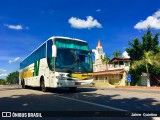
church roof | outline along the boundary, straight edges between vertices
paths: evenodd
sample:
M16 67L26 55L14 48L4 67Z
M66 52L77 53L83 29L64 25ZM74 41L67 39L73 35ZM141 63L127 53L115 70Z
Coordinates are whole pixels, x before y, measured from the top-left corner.
M131 58L117 58L115 57L108 62L110 63L115 63L113 62L123 61L130 62L131 60Z
M102 47L100 40L98 40L97 48L98 47Z

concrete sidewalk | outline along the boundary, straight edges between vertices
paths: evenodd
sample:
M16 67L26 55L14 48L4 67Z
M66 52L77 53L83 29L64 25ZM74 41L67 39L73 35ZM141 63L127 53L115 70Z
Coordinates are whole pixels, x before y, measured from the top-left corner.
M99 88L100 89L111 88L115 88L128 89L142 90L160 90L160 86L156 86L152 87L154 86L149 87L145 86L121 86L111 85L110 83L106 82L94 82L95 84L91 87Z
M127 89L125 88L130 89L136 89L149 90L160 90L160 87L154 87L140 86L115 86L115 88L122 88Z

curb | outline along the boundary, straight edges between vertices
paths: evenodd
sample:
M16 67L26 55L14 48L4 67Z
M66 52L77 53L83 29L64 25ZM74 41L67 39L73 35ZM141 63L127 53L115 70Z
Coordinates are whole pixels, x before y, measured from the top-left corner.
M146 90L144 89L149 90L160 90L160 87L153 87L139 86L115 86L115 88L119 88L130 89L141 89Z

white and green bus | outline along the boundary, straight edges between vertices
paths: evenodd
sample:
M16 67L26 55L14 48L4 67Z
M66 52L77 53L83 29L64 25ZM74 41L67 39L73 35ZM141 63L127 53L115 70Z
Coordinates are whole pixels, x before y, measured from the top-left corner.
M91 56L91 52L90 50L87 42L82 40L66 37L55 36L50 38L46 41L29 55L20 63L20 71L19 82L25 90L28 86L36 87L40 87L43 92L45 92L48 88L52 88L67 87L71 90L75 90L78 87L87 86L91 86L93 82L93 68Z

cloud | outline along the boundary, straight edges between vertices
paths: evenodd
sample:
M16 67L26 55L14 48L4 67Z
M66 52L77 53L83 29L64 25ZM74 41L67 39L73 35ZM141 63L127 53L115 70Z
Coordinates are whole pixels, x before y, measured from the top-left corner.
M141 21L137 23L134 27L136 29L147 29L148 27L156 29L160 29L160 10L159 10L152 15L153 16L148 16L146 19L146 20Z
M101 9L97 9L96 12L101 12Z
M14 25L4 24L4 26L8 27L10 29L16 30L20 30L25 29L21 26L23 25Z
M43 9L41 12L43 14L51 14L55 13L55 10L51 9L47 10L44 11Z
M5 74L0 74L0 78L5 78L7 75L7 73L3 73Z
M26 30L30 29L28 28L30 27L25 27Z
M157 18L159 18L160 16L160 10L156 11L158 12L155 12L153 16Z
M6 70L4 69L0 69L0 72L6 72Z
M10 64L16 62L21 58L19 57L14 58L16 59L9 60L9 62Z
M51 14L55 13L55 10L51 10L53 9L49 10L49 14Z
M122 57L125 58L130 58L130 57L126 51L125 50L122 54Z
M95 27L100 28L102 28L102 25L95 19L91 16L87 16L87 20L80 19L75 17L71 17L68 22L71 24L71 27L79 29L86 29L86 28L90 29Z

